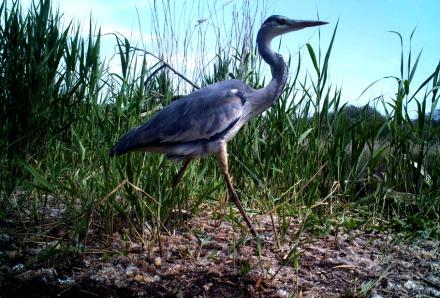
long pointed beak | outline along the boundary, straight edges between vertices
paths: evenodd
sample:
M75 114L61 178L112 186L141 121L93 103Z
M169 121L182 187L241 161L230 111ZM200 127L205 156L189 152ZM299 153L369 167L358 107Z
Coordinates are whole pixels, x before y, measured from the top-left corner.
M287 24L293 29L302 29L308 27L309 27L319 26L324 25L329 23L324 21L319 21L301 20L289 20Z

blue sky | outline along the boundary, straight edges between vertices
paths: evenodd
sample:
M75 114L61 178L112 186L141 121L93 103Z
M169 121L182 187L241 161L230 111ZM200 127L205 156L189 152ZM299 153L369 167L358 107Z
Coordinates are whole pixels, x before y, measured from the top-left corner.
M266 1L267 8L264 10L266 15L279 14L296 19L315 19L318 11L322 20L330 21L330 25L320 28L323 48L327 45L337 21L339 18L339 26L330 62L330 80L333 85L342 87L343 98L353 104L360 105L382 94L386 97L392 96L396 88L395 82L391 80L382 81L359 98L360 93L372 82L385 76L393 75L398 76L400 64L400 39L387 31L399 31L404 38L405 52L409 45L409 37L413 29L417 27L412 43L414 56L423 48L423 51L413 88L432 72L440 59L440 35L438 31L440 24L438 14L440 7L440 0L370 0L366 1L354 0L316 0L312 1L281 0L277 1ZM146 45L153 38L150 18L153 0L134 0L114 1L96 0L92 1L80 0L55 0L54 5L59 7L67 20L73 18L80 22L88 19L91 13L96 24L101 27L104 33L119 32L136 40L142 36ZM317 47L317 29L309 29L287 35L282 37L281 52L286 55L300 51L305 58L307 53L303 46L307 41ZM207 11L192 11L197 8L197 1L181 1L174 2L179 15L187 17L196 24L197 19L211 16ZM224 0L222 1L211 1L209 6L222 7L227 10L236 5L242 5L240 0ZM104 42L104 55L109 55L113 50L114 38L108 37ZM226 11L224 20L229 21L230 15ZM221 9L217 9L216 14L222 14ZM250 1L254 6L256 1ZM309 71L314 71L308 65ZM141 18L139 22L138 13Z

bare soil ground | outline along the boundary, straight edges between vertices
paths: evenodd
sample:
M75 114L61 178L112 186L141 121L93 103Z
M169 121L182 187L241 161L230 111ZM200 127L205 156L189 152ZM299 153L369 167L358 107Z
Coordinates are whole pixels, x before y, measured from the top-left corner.
M102 238L97 231L90 230L87 248L80 252L64 252L55 256L51 262L47 261L32 263L48 243L35 241L28 242L30 230L25 233L17 233L13 228L13 219L0 224L0 296L23 296L27 297L48 296L84 296L117 297L121 296L176 297L335 297L343 296L352 297L370 296L377 297L440 297L440 260L439 243L435 241L421 241L410 244L396 244L392 236L379 233L366 233L358 230L335 236L318 237L304 232L298 240L297 234L300 223L293 225L283 240L274 236L272 222L269 216L254 216L253 221L259 223L259 231L264 243L259 247L256 241L225 220L215 220L212 211L205 211L188 221L187 226L174 231L163 232L159 241L152 243L142 242L142 237L129 237L124 232L116 233L109 239ZM45 238L49 243L63 237L63 230L54 231L54 238Z

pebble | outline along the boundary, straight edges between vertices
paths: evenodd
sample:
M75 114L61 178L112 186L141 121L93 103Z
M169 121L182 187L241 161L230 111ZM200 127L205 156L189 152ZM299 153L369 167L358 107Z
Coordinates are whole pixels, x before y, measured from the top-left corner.
M160 257L156 257L154 260L154 264L157 269L161 268L162 262L161 258Z
M279 297L288 297L289 294L286 290L282 289L278 289L277 292L276 292Z
M58 278L57 281L60 285L65 286L71 286L75 284L76 282L73 278L69 277L66 277L62 278Z
M16 264L15 266L13 266L12 270L16 272L22 271L25 267L25 265L20 263Z

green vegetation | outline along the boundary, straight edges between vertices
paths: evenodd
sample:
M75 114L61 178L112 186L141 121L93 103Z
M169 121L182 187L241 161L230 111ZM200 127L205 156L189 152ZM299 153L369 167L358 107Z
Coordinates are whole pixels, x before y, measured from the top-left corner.
M90 24L89 36L83 37L74 23L62 27L60 14L52 11L49 1L42 1L23 13L18 2L3 1L0 7L0 176L0 221L14 217L24 226L40 226L38 237L60 225L71 231L58 243L69 247L86 244L89 226L99 223L108 234L119 228L120 221L135 233L146 227L151 230L153 237L162 232L176 207L197 212L202 203L208 202L213 206L227 194L222 177L213 158L201 160L191 165L179 187L173 191L171 182L179 166L159 155L134 153L110 160L108 156L109 147L127 130L143 122L156 111L180 95L175 87L189 84L160 59L153 59L150 53L137 49L123 36L115 35L121 70L118 74L109 71L100 56L101 33ZM382 116L372 105L358 108L342 104L341 91L331 86L328 77L332 46L337 32L337 24L329 45L322 52L309 44L303 55L288 57L293 72L278 104L246 125L229 145L231 170L237 190L246 206L258 213L278 216L277 239L281 242L294 216L304 221L303 228L320 233L337 232L341 228L392 229L411 236L438 239L440 232L439 224L440 194L439 114L437 110L440 64L434 66L421 85L414 85L412 79L416 71L420 55L414 60L411 50L405 57L402 44L401 68L395 78L396 94L392 102L381 99L375 103L385 106L386 114ZM200 86L232 77L242 79L255 88L264 87L263 64L254 48L249 9L245 7L243 22L239 28L248 32L249 39L226 40L219 49L232 47L231 52L219 50L210 70L194 74ZM62 220L45 226L48 211L54 204L65 209ZM156 45L161 45L155 57L167 57L170 46L165 31ZM302 78L301 66L304 59L311 59L314 68ZM415 102L418 108L418 117L412 120L408 112L408 104ZM230 212L225 220L241 221L236 212ZM199 56L206 56L204 43L200 41L196 50L204 51Z

